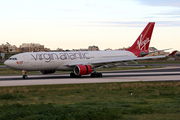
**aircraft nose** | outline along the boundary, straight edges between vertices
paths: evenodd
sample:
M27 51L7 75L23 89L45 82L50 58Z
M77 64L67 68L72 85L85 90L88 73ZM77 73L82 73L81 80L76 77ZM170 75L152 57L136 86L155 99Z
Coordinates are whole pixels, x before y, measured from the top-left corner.
M9 65L9 61L7 59L4 63L4 65L8 66Z

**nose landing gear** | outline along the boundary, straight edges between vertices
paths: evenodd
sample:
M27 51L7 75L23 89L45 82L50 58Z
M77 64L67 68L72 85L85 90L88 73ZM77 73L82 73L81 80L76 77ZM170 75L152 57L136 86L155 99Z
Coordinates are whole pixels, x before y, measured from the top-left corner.
M23 70L22 71L23 77L21 78L25 79L29 78L28 77L26 74L27 71Z

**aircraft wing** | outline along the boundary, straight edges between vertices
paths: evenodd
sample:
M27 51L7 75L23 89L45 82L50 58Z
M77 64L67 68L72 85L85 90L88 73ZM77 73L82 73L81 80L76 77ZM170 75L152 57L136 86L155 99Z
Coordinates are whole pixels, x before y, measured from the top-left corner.
M66 64L69 66L73 66L82 64L83 65L96 65L94 66L99 65L103 64L101 65L115 63L126 62L130 62L138 60L149 59L159 58L163 58L167 56L150 56L148 57L129 57L131 58L127 57L128 58L125 57L121 58L123 57L110 59L101 60L97 60L89 62L77 62Z
M112 59L102 60L96 61L92 61L91 64L99 64L104 63L102 64L107 63L111 63L122 62L127 61L125 62L137 60L149 59L158 58L163 58L167 56L151 56L149 57L135 57L127 58L129 57L125 58L120 58Z

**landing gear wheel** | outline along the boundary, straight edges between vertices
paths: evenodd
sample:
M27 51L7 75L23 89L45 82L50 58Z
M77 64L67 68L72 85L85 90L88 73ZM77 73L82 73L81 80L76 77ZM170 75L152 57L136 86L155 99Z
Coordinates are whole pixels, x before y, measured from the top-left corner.
M91 75L91 77L95 77L95 73L91 73L90 77Z
M23 75L23 79L27 79L29 77L27 75Z
M102 77L102 73L97 73L97 77Z
M77 75L74 73L70 73L70 77L73 78L80 78L81 76L82 75Z
M23 77L21 78L26 79L29 77L26 75L26 71L24 70L22 70L23 76Z
M93 74L92 72L90 76L93 77L102 77L102 73L98 73L94 72Z

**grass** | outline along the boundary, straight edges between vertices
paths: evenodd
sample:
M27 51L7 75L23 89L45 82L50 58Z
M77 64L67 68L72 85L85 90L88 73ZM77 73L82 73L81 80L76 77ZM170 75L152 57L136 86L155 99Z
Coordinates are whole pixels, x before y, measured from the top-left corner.
M0 69L0 75L22 75L22 71L20 70L16 70L8 68L4 68ZM40 74L39 71L27 71L27 74ZM56 73L62 73L62 71L56 71Z
M0 69L0 75L22 75L22 71L20 70L16 70L8 68L4 68ZM41 74L37 71L28 71L27 75L28 74Z
M180 60L141 60L143 61L138 61L138 64L175 64L180 63Z
M0 65L4 65L5 64L0 62Z
M127 70L140 69L145 69L158 68L163 68L161 67L150 67L152 66L148 67L144 67L146 66L140 67L130 67L126 66L128 67L120 67L110 68L106 68L98 69L98 71L110 71L123 70Z
M164 82L138 82L134 83L107 83L85 84L58 85L51 85L12 87L0 87L0 120L13 119L11 120L19 119L23 120L28 119L54 119L89 120L95 119L99 120L104 119L121 119L128 120L132 119L134 120L151 119L160 120L169 119L173 119L178 120L180 116L180 82Z

